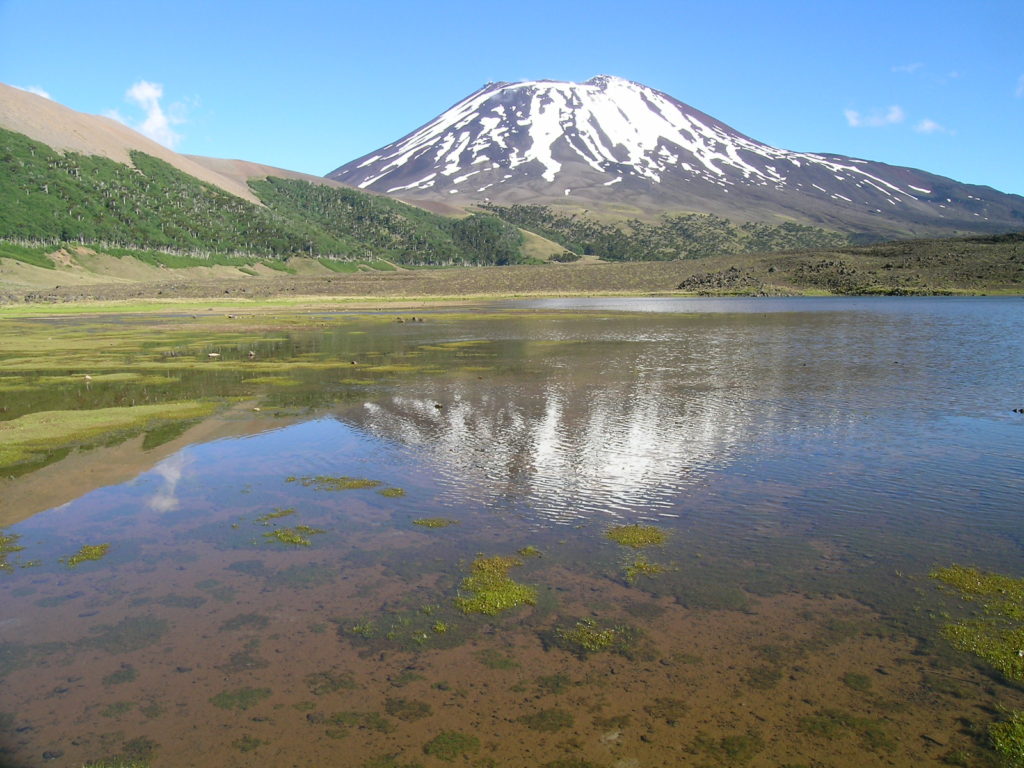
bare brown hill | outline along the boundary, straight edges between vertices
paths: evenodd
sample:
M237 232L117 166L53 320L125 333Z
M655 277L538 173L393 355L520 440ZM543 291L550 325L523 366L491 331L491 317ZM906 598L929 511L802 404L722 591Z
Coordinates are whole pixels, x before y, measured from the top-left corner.
M24 135L60 151L70 151L86 155L97 155L122 163L131 164L131 151L140 151L164 161L185 173L218 187L232 194L258 204L259 200L250 190L243 179L220 172L216 168L175 152L110 118L78 112L55 102L25 91L0 83L0 126Z

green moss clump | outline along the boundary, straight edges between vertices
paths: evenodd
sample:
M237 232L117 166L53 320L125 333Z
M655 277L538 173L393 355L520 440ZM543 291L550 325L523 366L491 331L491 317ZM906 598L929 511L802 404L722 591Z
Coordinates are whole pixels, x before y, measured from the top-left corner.
M503 611L512 609L525 604L532 605L536 604L537 593L535 588L517 583L508 576L508 569L521 565L521 561L515 558L499 556L488 557L478 556L471 565L471 573L461 583L461 589L473 594L472 597L458 597L455 601L456 606L465 614L478 613L493 616Z
M271 690L267 688L257 688L245 687L238 689L224 691L210 698L210 703L221 709L246 710L256 705L271 695Z
M8 560L8 555L17 552L24 550L24 547L17 543L20 538L19 534L10 534L0 531L0 571L9 571L14 570Z
M646 577L650 578L664 572L665 570L664 566L649 562L646 558L638 557L626 568L625 572L627 583L634 584L641 577Z
M308 547L312 543L309 537L327 532L323 529L319 529L304 525L300 525L290 528L286 528L276 529L263 534L263 538L285 544L289 544Z
M102 678L103 685L108 686L126 683L134 681L137 677L137 670L129 664L124 664L116 671Z
M422 527L433 529L445 528L458 523L459 521L445 518L422 518L413 521L413 524Z
M989 735L994 749L1004 760L1007 766L1024 766L1024 711L1016 711L1009 714L1008 720L995 723L989 728Z
M107 554L111 544L106 543L98 545L85 545L74 555L68 558L62 558L60 561L65 563L69 569L75 567L84 562L100 560Z
M381 481L345 476L322 476L288 477L285 482L297 482L306 487L311 487L319 491L336 491L375 488L381 485Z
M574 718L570 713L559 708L548 708L529 715L525 715L518 718L518 722L522 723L532 730L543 732L555 732L570 727L574 724Z
M397 487L390 487L376 491L382 496L388 498L396 498L403 497L407 494L404 489Z
M455 731L443 731L424 745L423 750L426 754L447 762L453 762L461 756L477 752L481 746L478 738Z
M1024 579L982 572L972 568L955 565L934 571L930 576L956 589L965 600L980 603L986 616L949 624L942 628L942 635L957 649L979 656L1008 678L1017 681L1024 680Z
M621 545L633 548L640 548L663 544L668 536L657 527L637 524L616 526L606 531L606 537Z
M432 714L432 708L428 703L414 699L396 698L387 698L385 701L385 711L390 715L406 722L417 720Z

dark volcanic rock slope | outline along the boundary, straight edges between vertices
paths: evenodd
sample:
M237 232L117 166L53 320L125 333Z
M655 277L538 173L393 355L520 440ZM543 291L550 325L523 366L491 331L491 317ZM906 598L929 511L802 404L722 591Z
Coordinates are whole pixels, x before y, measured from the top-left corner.
M1024 229L1024 198L911 169L836 155L788 151L763 144L663 93L634 82L601 75L583 83L544 81L488 84L415 132L381 149L338 168L327 177L357 187L413 200L440 200L457 205L486 200L497 202L564 203L634 213L687 210L760 221L796 220L850 232L892 235Z

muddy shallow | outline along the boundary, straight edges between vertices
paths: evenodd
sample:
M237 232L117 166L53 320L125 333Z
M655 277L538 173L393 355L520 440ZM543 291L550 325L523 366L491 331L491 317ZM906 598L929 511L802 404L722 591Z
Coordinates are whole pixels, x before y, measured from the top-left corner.
M229 321L166 321L175 336L151 334L149 321L46 325L49 334L130 336L132 351L90 359L91 382L72 379L66 363L22 350L0 359L8 416L53 409L72 392L82 408L108 406L119 399L223 398L218 416L160 439L135 436L133 468L124 477L98 471L97 457L127 455L112 439L6 481L11 498L30 499L34 483L67 485L66 504L11 516L3 532L20 537L0 580L0 766L65 765L131 757L158 766L296 765L698 766L984 765L990 757L984 735L999 707L1024 708L1023 692L941 641L944 612L965 610L928 579L930 569L957 561L1021 576L1019 517L1024 424L1011 397L1024 390L1024 322L1016 300L935 300L855 302L833 304L748 302L711 315L670 307L508 308L395 316L291 318L234 328ZM485 616L458 609L475 557L515 556L509 577L536 590L533 603ZM609 527L636 522L664 531L665 543L635 550L608 539ZM582 627L614 641L590 652L566 640ZM99 560L66 564L82 546L110 544ZM127 369L148 372L140 381L100 378ZM441 529L415 524L431 517L457 521Z

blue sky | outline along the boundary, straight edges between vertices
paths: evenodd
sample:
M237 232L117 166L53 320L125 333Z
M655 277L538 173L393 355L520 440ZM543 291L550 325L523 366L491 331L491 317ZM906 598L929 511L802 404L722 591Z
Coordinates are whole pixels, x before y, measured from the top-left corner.
M82 112L112 114L186 153L241 158L320 175L408 133L490 80L585 80L597 74L619 75L655 87L759 140L787 149L837 153L915 167L1024 196L1024 2L1020 0L887 0L777 0L773 2L566 1L466 2L234 2L71 0L0 0L0 82L42 89L55 100Z

